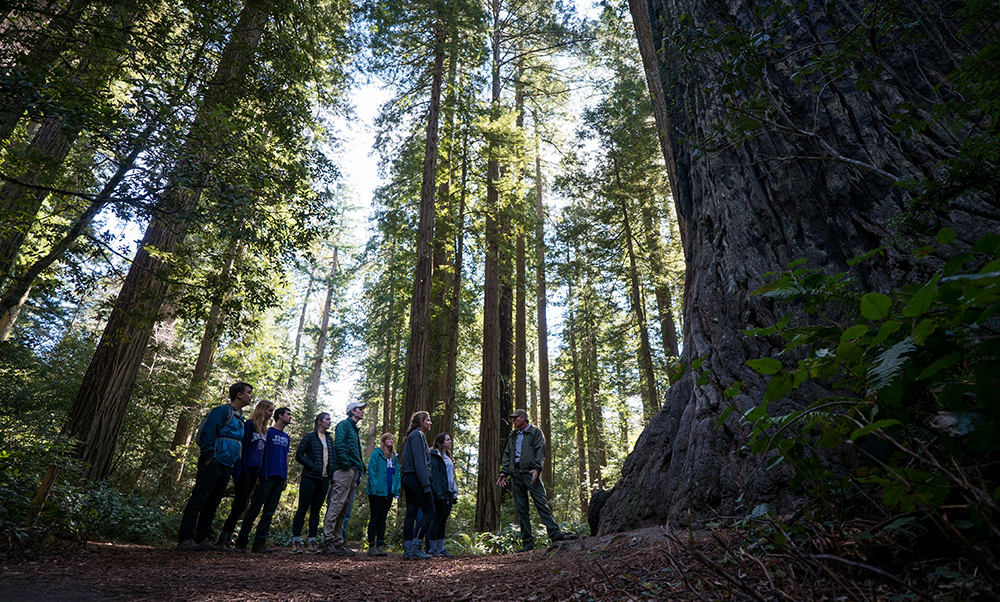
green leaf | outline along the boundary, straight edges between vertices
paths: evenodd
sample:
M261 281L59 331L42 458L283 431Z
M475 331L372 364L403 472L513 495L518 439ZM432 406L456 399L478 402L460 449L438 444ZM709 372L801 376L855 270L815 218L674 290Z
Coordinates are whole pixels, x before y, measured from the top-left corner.
M931 281L917 291L913 298L902 311L903 315L909 317L916 317L928 311L932 305L937 288L938 281L940 280L940 274L935 274Z
M885 341L889 336L899 330L902 325L899 321L890 321L884 322L881 326L878 334L873 341L873 345L878 345Z
M942 228L937 234L937 241L941 244L945 245L950 244L955 241L956 237L956 233L953 229L949 228Z
M917 378L919 380L929 378L941 370L948 368L962 359L962 353L955 352L947 356L937 359L923 370Z
M885 247L879 247L868 252L862 255L855 257L848 261L849 266L853 266L877 254L881 254Z
M734 405L729 405L722 413L717 421L716 426L717 429L722 427L725 421L732 412L736 409Z
M840 340L841 343L856 340L868 332L868 326L864 325L856 325L848 328L842 333Z
M856 441L860 438L877 430L883 430L889 427L901 424L898 420L888 419L878 421L855 430L851 434L849 438L852 441Z
M929 335L935 331L938 325L936 320L927 319L922 321L918 325L913 331L913 335L914 342L918 345L922 345Z
M861 298L860 305L860 309L862 314L866 319L874 321L884 319L888 317L892 302L891 298L885 295L878 293L868 293Z
M729 388L724 391L724 396L727 398L732 398L740 394L743 385L743 381L736 380Z
M744 417L747 421L751 422L755 422L766 416L767 412L767 404L762 404L751 409L744 413Z
M779 400L788 395L794 388L794 382L792 376L786 373L773 375L768 384L765 394L764 399L769 402Z
M979 253L986 253L996 255L1000 252L1000 234L994 233L987 233L978 240L973 247L972 251Z
M777 374L782 368L782 364L780 361L773 358L761 358L747 361L747 365L753 369L759 374L766 375L770 375Z

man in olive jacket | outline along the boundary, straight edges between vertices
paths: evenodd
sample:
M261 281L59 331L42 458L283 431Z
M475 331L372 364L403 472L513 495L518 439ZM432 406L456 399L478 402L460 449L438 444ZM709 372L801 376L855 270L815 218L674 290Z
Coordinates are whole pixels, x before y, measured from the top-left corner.
M534 541L529 512L528 496L530 494L540 518L545 526L551 541L555 542L570 539L576 539L576 535L569 532L562 532L547 504L545 489L539 478L543 468L546 442L542 431L528 422L527 413L522 409L518 409L509 416L513 419L513 430L508 436L502 459L502 468L497 484L504 488L509 477L512 482L512 492L520 524L522 547L519 552L534 550Z
M353 556L355 552L345 547L344 534L344 521L354 489L360 480L360 474L366 470L362 458L360 440L360 431L357 425L363 417L366 403L352 402L347 407L347 418L337 424L334 437L334 445L336 452L332 482L329 492L327 510L324 520L324 536L325 544L323 554L339 556Z

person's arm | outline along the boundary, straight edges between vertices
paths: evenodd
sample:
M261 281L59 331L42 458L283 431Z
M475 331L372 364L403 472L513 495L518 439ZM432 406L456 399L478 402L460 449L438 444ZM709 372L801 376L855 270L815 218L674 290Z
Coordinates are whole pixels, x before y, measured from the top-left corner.
M533 485L542 471L544 464L546 442L541 431L536 428L535 437L532 438L532 444L533 448L535 465L530 471L532 474L532 483Z
M349 442L350 428L346 421L341 421L336 427L334 437L334 446L337 459L341 458L348 467L352 466L351 459L352 455L349 448Z
M211 411L207 417L198 435L198 443L201 454L209 459L214 458L215 444L219 428L223 425L223 421L228 413L225 406L219 406Z
M298 446L295 456L296 461L305 467L310 470L315 470L312 456L312 452L310 438L308 434L303 437Z
M411 450L415 471L422 489L426 492L430 490L431 485L428 467L429 461L429 454L422 432L417 435L418 431L414 430L408 439L407 446L413 445Z
M506 472L507 467L512 464L511 455L513 452L511 444L511 438L508 436L507 442L506 442L502 456L502 462L500 474L496 484L502 487L506 487L506 478L508 475Z

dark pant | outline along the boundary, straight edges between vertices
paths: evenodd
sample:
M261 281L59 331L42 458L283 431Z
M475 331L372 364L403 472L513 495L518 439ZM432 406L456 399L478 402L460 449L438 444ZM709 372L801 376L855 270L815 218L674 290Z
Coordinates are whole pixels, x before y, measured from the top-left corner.
M437 499L435 502L435 508L436 512L429 528L429 539L433 541L437 540L441 540L445 538L446 524L453 506L451 500Z
M370 518L367 530L367 538L369 543L375 542L379 546L384 546L387 516L393 501L393 496L383 496L369 495Z
M212 525L219 504L223 496L230 475L231 467L224 465L213 457L207 460L203 456L199 458L195 484L183 514L178 534L178 542L191 539L198 542L210 537Z
M309 538L316 538L320 519L320 511L326 498L330 483L329 479L317 477L301 476L298 506L293 519L293 537L301 536L306 513L309 512Z
M412 473L402 474L402 486L405 492L406 508L403 531L404 541L410 541L416 539L422 539L427 533L435 512L433 499L431 493L423 490L416 475ZM414 530L418 508L422 513L421 519Z
M254 542L263 545L266 541L273 515L277 507L286 484L286 479L279 477L271 477L262 482L255 488L252 502L246 512L236 543L236 548L245 548L249 538L249 534L258 515L263 510L255 533Z
M233 533L249 502L259 474L259 468L246 469L241 473L239 477L234 477L234 498L231 509L222 529L223 533Z
M532 476L530 472L518 470L512 476L513 480L512 491L520 525L522 542L526 545L533 545L533 533L529 513L529 504L528 500L529 494L541 519L550 537L559 533L560 529L553 516L547 504L545 490L540 478L536 480L534 484L531 483Z

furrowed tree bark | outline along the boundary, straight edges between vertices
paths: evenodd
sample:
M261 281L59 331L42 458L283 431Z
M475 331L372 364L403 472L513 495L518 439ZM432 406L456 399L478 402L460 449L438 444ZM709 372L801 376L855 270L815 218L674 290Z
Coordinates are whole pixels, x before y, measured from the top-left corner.
M404 405L404 425L408 423L409 416L416 411L430 409L427 393L431 300L433 269L433 246L436 210L436 170L438 150L438 134L440 103L443 77L446 33L443 22L438 22L435 27L434 63L432 73L432 85L427 120L424 165L418 230L417 255L410 319L410 338L408 347Z
M663 407L643 431L601 516L601 534L653 524L686 524L689 513L696 521L713 513L735 513L738 503L773 502L779 510L791 503L786 470L765 470L764 459L740 451L746 439L736 416L760 404L767 382L746 366L746 360L778 353L780 342L743 337L739 330L773 324L779 315L772 300L749 294L764 283L764 275L804 256L808 266L832 273L845 271L851 258L888 243L886 256L858 267L857 286L884 292L926 272L908 252L895 246L892 220L908 206L908 190L896 185L898 178L920 180L934 176L939 159L956 154L955 135L938 121L907 138L890 129L902 102L921 104L941 91L942 78L956 68L951 56L964 56L966 49L950 49L938 43L961 44L955 38L933 34L917 41L887 35L857 63L844 63L845 77L820 81L800 68L821 53L835 52L846 31L870 26L858 18L875 4L862 0L825 4L811 0L770 35L790 51L769 62L749 90L762 91L778 115L739 142L713 126L727 114L716 79L726 55L675 45L675 40L728 23L747 34L761 23L752 3L742 0L632 0L633 22L650 24L649 43L639 43L655 100L661 90L667 110L653 112L667 139L665 151L687 262L684 299L684 356L689 360L706 357L703 365L720 385L696 386L697 371L690 371L667 391ZM926 32L958 28L941 5L918 1L892 8L915 11L911 18ZM961 243L988 224L968 215L953 214L940 217L958 231ZM774 414L785 414L826 393L814 387L770 407ZM737 379L744 382L743 393L732 400L736 409L720 430L714 425L728 404L723 388ZM876 61L887 69L863 92L854 83L863 80L854 65ZM710 131L722 136L710 150L698 144ZM748 93L738 88L729 99L740 102Z
M83 476L100 480L107 477L134 383L153 327L163 303L168 283L165 272L170 266L169 258L184 238L190 225L189 214L197 208L209 158L206 145L218 131L212 126L229 109L228 102L251 65L272 5L262 0L249 0L243 9L230 39L223 52L215 76L205 87L201 104L186 145L188 159L175 167L163 196L160 200L157 214L149 224L118 297L97 349L72 406L64 432L77 440L77 455L89 466Z

